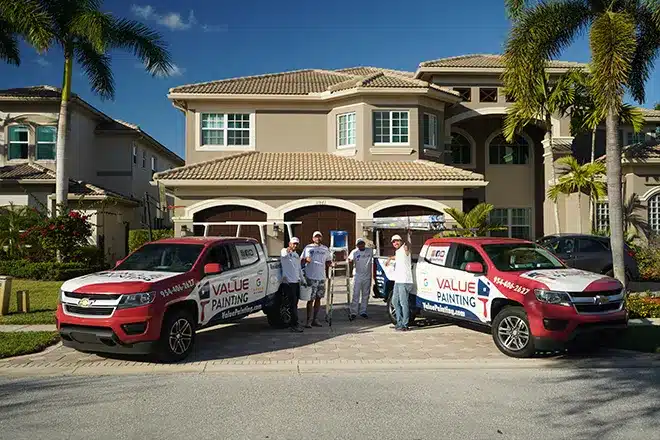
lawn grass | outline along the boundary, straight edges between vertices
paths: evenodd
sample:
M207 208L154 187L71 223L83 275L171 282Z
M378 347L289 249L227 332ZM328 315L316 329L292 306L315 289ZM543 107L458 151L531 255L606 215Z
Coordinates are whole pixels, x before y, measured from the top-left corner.
M626 331L613 341L613 346L616 348L651 353L660 353L660 326L654 325L642 325L638 326L629 326Z
M0 332L0 358L3 358L39 352L52 345L58 342L60 338L57 332Z
M10 300L10 315L0 316L0 325L20 325L43 324L55 324L55 311L57 308L57 301L62 281L39 281L16 279L12 279L12 292ZM29 291L31 313L17 313L16 291L25 290Z

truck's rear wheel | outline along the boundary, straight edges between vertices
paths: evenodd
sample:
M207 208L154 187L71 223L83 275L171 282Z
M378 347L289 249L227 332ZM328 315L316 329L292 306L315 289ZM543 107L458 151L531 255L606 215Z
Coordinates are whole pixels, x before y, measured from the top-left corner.
M195 340L195 325L191 313L185 310L176 310L167 314L164 320L160 338L158 356L161 361L168 362L176 362L185 359L191 352L194 346Z
M506 306L498 313L493 321L492 328L492 336L495 344L501 352L511 357L522 358L532 357L536 351L527 316L523 308L518 306Z
M396 326L397 322L396 315L396 311L394 305L392 301L393 292L390 292L387 298L387 306L388 316L392 324ZM417 310L414 306L409 304L409 325L413 325L417 317Z
M278 292L271 307L265 312L270 326L277 328L283 328L288 326L291 321L291 316L287 301L282 293L283 292Z

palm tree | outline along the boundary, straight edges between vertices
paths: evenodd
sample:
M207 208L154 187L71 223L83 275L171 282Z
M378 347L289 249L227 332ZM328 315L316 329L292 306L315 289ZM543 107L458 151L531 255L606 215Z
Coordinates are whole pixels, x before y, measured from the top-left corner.
M589 85L595 101L605 114L608 198L610 206L611 247L613 260L614 275L625 284L624 255L623 207L621 181L621 146L617 143L618 115L622 105L625 88L629 88L636 101L645 102L645 84L660 46L660 0L603 1L599 0L557 0L552 2L524 0L505 0L508 11L513 20L513 26L505 50L505 80L508 88L516 90L516 99L533 102L535 86L534 81L545 68L548 60L559 56L565 48L588 29L591 52Z
M41 52L47 49L53 37L50 18L39 0L0 0L0 60L19 67L21 60L19 46L19 36L23 36L27 42Z
M459 236L466 237L487 236L490 231L506 230L502 226L494 224L489 221L490 214L494 208L493 204L480 203L467 213L453 208L449 208L445 209L445 213L452 217L459 227L456 231L449 230L439 235L443 236Z
M540 121L545 129L550 151L553 152L552 119L553 115L563 116L574 103L575 95L577 71L572 70L556 78L551 78L547 71L537 72L539 76L535 82L534 93L526 100L517 100L508 108L503 131L506 140L510 142L516 134L522 131L527 125ZM561 231L557 201L553 199L553 211L556 233ZM556 178L555 161L553 160L550 169L550 180L554 182ZM516 90L512 88L507 88L505 82L505 93L516 98Z
M558 181L549 188L548 197L555 202L561 194L569 194L578 193L578 212L580 228L580 232L582 232L582 221L581 198L583 192L587 194L592 204L606 195L606 185L601 181L601 177L606 173L605 165L601 162L595 162L580 165L575 157L571 156L566 156L557 160L557 164L563 168L563 175L559 177Z
M114 99L115 87L108 51L115 49L130 51L141 61L152 75L168 75L172 68L167 46L160 35L139 22L118 18L101 11L102 0L29 0L40 13L48 18L45 26L53 37L48 42L47 47L58 46L62 50L64 71L57 133L56 154L56 202L59 209L66 209L68 188L65 161L68 118L68 107L71 94L74 59L82 68L91 85L92 91L104 99ZM20 26L15 23L20 23L15 12L7 21L14 24L12 35L21 34L31 45L35 40L24 24ZM20 3L12 0L1 0L4 12L6 4ZM17 58L11 55L10 60Z

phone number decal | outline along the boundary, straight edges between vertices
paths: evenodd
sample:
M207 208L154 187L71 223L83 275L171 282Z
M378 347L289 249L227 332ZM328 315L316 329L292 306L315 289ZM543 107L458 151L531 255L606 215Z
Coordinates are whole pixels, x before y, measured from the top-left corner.
M525 295L530 292L530 289L528 288L523 287L517 284L510 281L505 280L499 277L494 277L494 280L493 280L496 285L499 285L516 292Z
M194 287L196 283L194 279L189 280L184 282L163 290L159 292L162 297L166 297L174 294L179 293L187 289Z

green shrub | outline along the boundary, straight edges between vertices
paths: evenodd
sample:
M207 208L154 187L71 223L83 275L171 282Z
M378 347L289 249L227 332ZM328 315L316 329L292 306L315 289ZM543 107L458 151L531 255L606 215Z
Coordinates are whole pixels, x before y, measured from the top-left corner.
M650 300L649 298L637 295L628 294L626 300L626 306L629 312L629 316L633 319L642 318L660 318L660 302Z
M660 239L656 238L649 240L648 245L639 246L635 246L635 258L638 264L641 280L646 281L660 281Z
M134 230L129 230L129 252L133 252L141 246L149 241L149 231L144 229L138 229ZM159 230L153 229L152 234L153 241L165 238L170 238L174 236L174 231L170 229L165 229Z
M103 266L105 262L105 257L103 249L97 246L85 246L79 248L75 250L72 260L75 262L84 264L87 266Z
M84 263L79 263L69 262L65 263L49 262L31 262L23 260L9 260L7 261L0 261L0 275L8 275L17 278L45 281L63 281L80 276L95 272L105 268L102 266L91 266Z

